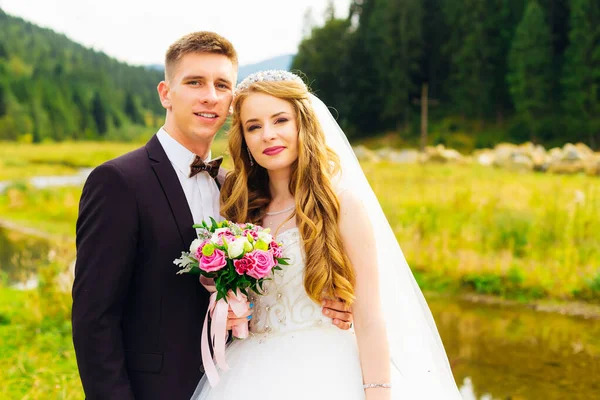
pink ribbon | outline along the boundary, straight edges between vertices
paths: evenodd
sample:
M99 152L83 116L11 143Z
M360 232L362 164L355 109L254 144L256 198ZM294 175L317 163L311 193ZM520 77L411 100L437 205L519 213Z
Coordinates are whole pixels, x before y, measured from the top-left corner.
M216 301L217 293L213 280L200 276L200 283L211 293L209 306L204 321L201 342L201 351L203 366L211 387L215 387L219 382L219 376L214 360L219 368L224 371L230 370L225 360L225 345L227 333L227 319L229 307L231 308L235 315L239 317L248 311L247 297L243 293L237 292L229 291L227 297L227 303L224 298ZM233 327L233 335L238 338L243 339L248 337L248 323L239 326L239 325ZM208 318L212 319L210 337L213 347L214 359L210 357L209 339L207 329Z

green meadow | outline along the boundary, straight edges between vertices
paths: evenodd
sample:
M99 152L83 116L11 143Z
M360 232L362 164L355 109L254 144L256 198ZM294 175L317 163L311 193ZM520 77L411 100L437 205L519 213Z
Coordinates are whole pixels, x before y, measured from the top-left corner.
M384 163L363 163L363 167L376 193L418 281L427 292L454 295L476 293L517 300L525 303L535 300L600 302L600 217L600 179L582 175L562 176L532 173L520 173L473 165L430 164L422 165ZM33 264L38 273L38 289L23 291L10 288L5 271L0 276L0 399L83 399L71 339L69 277L69 267L74 257L74 230L81 187L36 189L27 183L28 177L75 174L81 168L89 168L140 146L135 143L89 143L34 144L0 143L0 181L12 181L0 197L0 218L10 232L23 231L43 236L51 250ZM214 155L223 153L226 147L223 139L215 143Z
M432 289L472 289L478 292L510 297L529 298L549 297L563 299L578 298L592 300L600 298L600 227L600 178L581 175L556 175L515 172L473 165L427 164L396 164L384 163L363 163L363 168L376 192L409 262L423 284ZM12 179L13 183L0 197L0 218L22 226L72 240L81 187L34 189L25 180L42 172L49 175L75 173L78 168L92 167L135 148L141 144L105 143L99 142L32 145L2 143L0 153L3 165L0 180ZM225 153L226 143L221 139L216 141L213 154Z

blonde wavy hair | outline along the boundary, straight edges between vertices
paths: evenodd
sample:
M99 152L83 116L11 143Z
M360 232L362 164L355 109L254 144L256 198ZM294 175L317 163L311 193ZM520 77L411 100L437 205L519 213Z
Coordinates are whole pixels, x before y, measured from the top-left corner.
M235 167L228 175L221 190L221 214L226 218L236 222L249 222L261 224L271 199L269 188L269 179L266 169L255 163L251 167L240 114L241 108L245 100L253 93L262 93L288 101L294 109L298 130L298 158L292 166L292 176L289 189L295 200L295 217L303 242L306 255L306 269L304 277L305 290L312 299L318 302L325 298L339 298L350 306L354 300L355 272L344 250L338 226L340 211L339 200L333 188L332 179L339 170L339 158L326 144L325 136L311 105L307 88L303 85L292 81L263 81L254 83L236 95L233 105L233 119L229 134L229 151Z

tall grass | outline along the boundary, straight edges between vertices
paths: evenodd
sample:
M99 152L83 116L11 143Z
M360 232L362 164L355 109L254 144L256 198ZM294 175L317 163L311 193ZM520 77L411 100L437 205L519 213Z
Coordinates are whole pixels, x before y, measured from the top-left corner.
M69 250L57 252L54 250L45 264L39 267L39 289L24 292L8 288L0 284L0 399L83 399L72 343L70 317L71 300L70 294L57 280L58 273L63 271L65 263L73 255Z
M414 268L422 283L437 289L456 283L483 293L525 298L542 297L596 299L600 298L600 216L600 179L581 175L564 176L506 171L474 165L411 165L384 163L364 163L363 167L384 209L410 264ZM73 236L81 188L68 188L35 190L21 184L15 184L0 196L0 214L3 218L56 234ZM97 155L89 158L95 162L127 149L109 143L103 144L77 143ZM59 159L69 154L76 159L73 163L84 165L82 147L61 153L59 145L50 145L43 151L48 159ZM216 156L225 149L225 141L219 140L213 152Z
M133 150L145 144L145 142L122 143L116 142L70 142L35 144L8 142L0 142L0 181L9 180L20 180L35 176L62 175L74 174L80 168L94 167L104 162ZM213 154L223 154L226 147L226 141L221 137L224 135L220 132L213 146Z
M39 145L31 144L0 143L0 163L10 168L0 168L0 178L14 181L0 196L0 218L19 223L29 228L33 228L55 235L73 237L75 233L75 224L82 187L65 187L37 190L28 185L25 178L39 175L56 175L75 174L77 168L94 167L102 163L139 147L144 144L136 143L84 142L65 142ZM219 137L213 144L212 153L213 157L226 153L227 141ZM228 158L224 164L225 168L232 166Z
M364 164L364 168L381 202L409 262L415 269L445 278L451 277L484 292L499 294L510 286L527 291L530 296L570 297L583 291L596 290L600 267L600 179L583 176L556 176L528 173L523 174L475 166Z
M537 297L576 298L600 301L600 179L581 175L565 176L511 172L475 166L373 164L366 162L363 166L410 264L424 287L442 291L450 287L509 297L533 298ZM34 190L25 184L15 183L0 196L0 217L18 223L70 239L56 248L39 267L39 289L26 292L10 289L0 281L0 399L83 399L71 339L70 312L71 301L67 285L62 285L56 278L74 258L72 241L81 187ZM87 162L90 166L129 150L119 145L86 143L64 150L48 145L36 149L46 153L65 151L60 155L47 154L45 160L60 159L72 154L73 165L86 165L85 150L94 153ZM12 150L25 158L28 150Z
M0 218L5 219L31 229L41 231L50 235L70 239L74 238L75 232L75 223L78 211L78 205L82 190L82 187L67 187L37 190L23 184L17 184L9 187L0 197Z

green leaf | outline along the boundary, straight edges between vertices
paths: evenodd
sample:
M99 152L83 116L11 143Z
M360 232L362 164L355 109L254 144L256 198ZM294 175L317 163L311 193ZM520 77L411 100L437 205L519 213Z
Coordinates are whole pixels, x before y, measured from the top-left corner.
M210 217L211 223L212 223L212 227L210 227L214 230L219 229L219 225L216 220L212 217Z
M227 295L227 291L225 287L223 285L219 284L217 287L218 299L219 297L225 299L226 299Z
M200 275L202 271L199 267L195 266L193 266L188 273L189 274L196 275Z
M227 278L227 282L228 286L232 286L231 283L232 283L236 280L235 276L228 275Z

